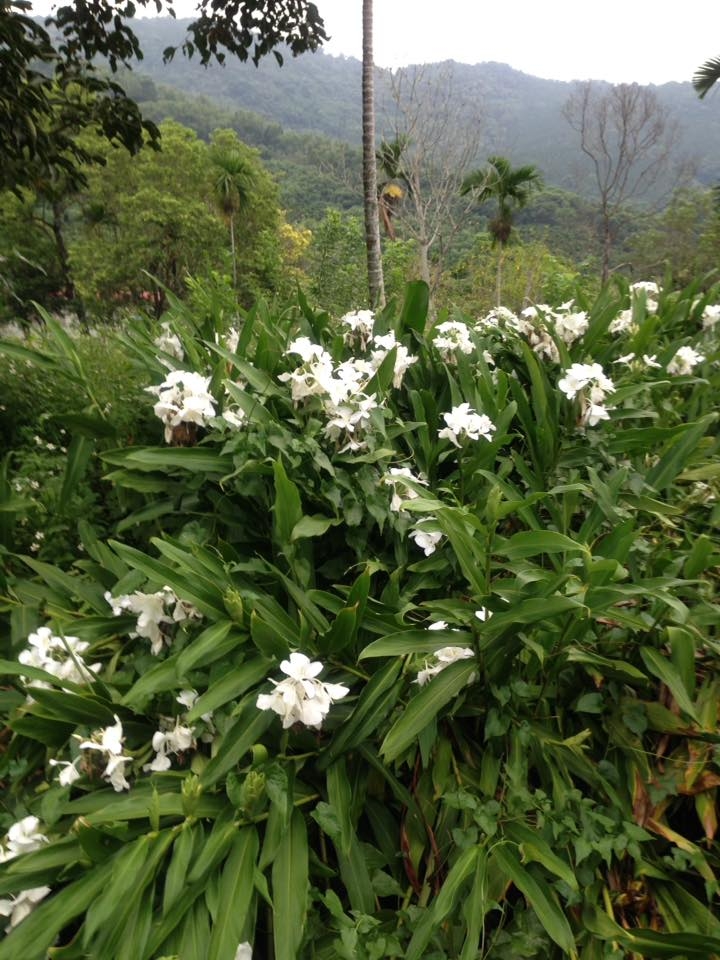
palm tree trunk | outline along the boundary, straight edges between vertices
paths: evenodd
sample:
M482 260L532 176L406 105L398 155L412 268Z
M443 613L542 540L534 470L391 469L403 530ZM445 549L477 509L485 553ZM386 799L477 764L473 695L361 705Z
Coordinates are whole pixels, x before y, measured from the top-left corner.
M381 255L375 148L374 72L373 53L373 0L363 0L363 23L362 109L363 179L365 234L367 257L369 298L371 307L381 307L385 304L384 281Z
M237 289L237 273L236 252L234 226L234 217L231 213L230 218L230 230L231 252L232 261L233 281L233 289Z
M502 289L503 271L505 250L502 244L499 246L496 281L496 304L498 307L502 305Z

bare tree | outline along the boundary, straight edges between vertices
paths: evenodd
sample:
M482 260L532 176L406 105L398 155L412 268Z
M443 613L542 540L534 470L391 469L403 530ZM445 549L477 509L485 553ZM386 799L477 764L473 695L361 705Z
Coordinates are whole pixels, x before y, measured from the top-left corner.
M364 215L370 307L384 306L385 298L380 239L376 160L375 155L375 120L373 42L373 0L363 0L362 126Z
M389 90L395 125L388 145L403 144L395 177L403 186L404 196L392 213L404 232L417 243L419 275L428 283L432 294L442 273L443 262L449 243L466 218L473 204L473 197L460 198L460 189L470 166L477 158L479 147L479 113L474 103L465 102L454 87L451 68L436 69L419 66L399 70L390 75Z
M582 151L592 163L599 200L600 216L602 280L606 281L609 275L613 240L612 224L622 207L631 199L648 193L670 166L672 150L676 140L677 127L666 108L651 89L634 84L622 84L606 88L588 81L577 85L563 109L563 116L580 137Z

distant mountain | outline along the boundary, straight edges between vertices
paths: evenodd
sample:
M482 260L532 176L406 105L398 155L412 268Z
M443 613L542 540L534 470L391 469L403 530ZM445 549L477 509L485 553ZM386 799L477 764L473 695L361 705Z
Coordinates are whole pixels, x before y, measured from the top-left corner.
M282 68L269 56L258 67L234 61L206 68L179 55L168 64L162 64L163 49L179 42L189 21L156 18L133 21L146 57L138 68L154 80L191 94L204 96L226 109L252 111L290 131L320 134L357 146L361 136L360 95L361 63L353 58L336 57L321 52L286 58ZM478 164L493 152L509 156L514 163L534 163L542 170L547 183L588 194L592 189L590 169L580 150L577 137L560 113L573 88L571 83L536 78L501 63L467 64L429 64L427 72L446 73L451 66L454 88L465 102L479 105L482 120L478 133ZM720 104L711 100L700 102L689 83L670 83L653 87L661 101L670 108L680 127L675 159L692 161L697 182L704 185L720 181ZM382 107L389 101L387 74L378 75L379 133L391 132L387 116ZM668 179L662 186L668 190L673 184Z

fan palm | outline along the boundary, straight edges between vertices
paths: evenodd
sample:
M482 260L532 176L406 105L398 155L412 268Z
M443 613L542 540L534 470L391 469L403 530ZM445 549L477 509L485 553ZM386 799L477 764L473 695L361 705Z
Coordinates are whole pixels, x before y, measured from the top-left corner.
M235 224L238 213L249 201L251 192L253 176L246 159L238 150L231 148L214 150L211 155L213 165L215 169L215 176L213 186L215 201L220 212L228 224L230 232L231 252L233 276L233 286L237 287L237 270Z
M514 168L506 157L490 156L488 160L487 166L471 173L464 180L460 191L462 195L472 193L480 204L494 199L497 203L497 212L487 225L494 244L501 246L498 261L497 286L497 301L500 305L502 277L503 254L512 234L515 210L524 207L528 202L533 191L542 189L542 177L534 165L526 165Z
M692 80L693 86L700 98L703 98L720 78L720 57L710 59L697 69Z

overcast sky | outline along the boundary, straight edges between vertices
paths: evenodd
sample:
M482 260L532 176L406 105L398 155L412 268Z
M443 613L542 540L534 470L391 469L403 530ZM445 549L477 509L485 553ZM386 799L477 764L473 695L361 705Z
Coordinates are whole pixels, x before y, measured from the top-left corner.
M616 82L663 83L670 80L687 81L704 60L720 55L720 2L712 0L506 0L375 0L375 62L386 67L450 59L471 64L488 61L502 62L535 76L564 80L601 79ZM330 53L361 57L361 0L315 0L333 39L323 48Z
M375 62L383 68L450 59L471 64L489 61L503 62L534 76L563 80L602 79L614 82L664 83L671 80L688 81L703 61L720 55L720 2L716 0L504 0L374 0L375 24ZM332 38L323 48L331 54L361 57L361 24L362 0L315 0ZM174 0L177 16L193 16L196 0ZM49 11L53 0L35 0L34 8L43 15ZM139 13L150 14L152 1L144 12L138 4Z

